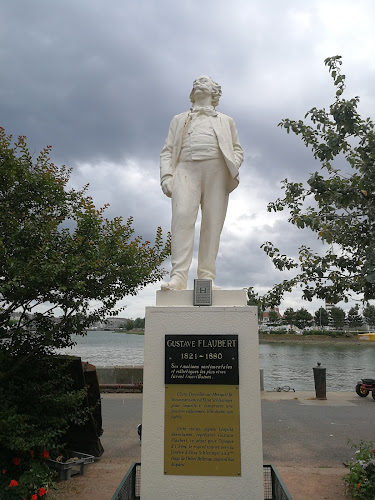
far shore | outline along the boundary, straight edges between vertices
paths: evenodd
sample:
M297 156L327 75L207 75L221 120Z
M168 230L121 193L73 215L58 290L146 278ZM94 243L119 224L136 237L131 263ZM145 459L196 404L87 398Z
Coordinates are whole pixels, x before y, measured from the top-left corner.
M144 330L114 330L114 333L120 333L131 334L140 335L144 335Z
M260 332L259 335L259 344L276 343L288 343L325 344L356 345L375 346L375 342L359 340L357 334L352 333L350 337L345 335L333 337L329 335L307 335L285 334L266 333ZM138 335L144 335L144 330L111 330L116 333L120 333Z
M324 343L329 344L352 345L356 345L375 346L375 342L358 340L357 333L350 337L342 336L333 337L328 335L307 335L285 334L259 333L259 344L272 343L298 343L319 344Z

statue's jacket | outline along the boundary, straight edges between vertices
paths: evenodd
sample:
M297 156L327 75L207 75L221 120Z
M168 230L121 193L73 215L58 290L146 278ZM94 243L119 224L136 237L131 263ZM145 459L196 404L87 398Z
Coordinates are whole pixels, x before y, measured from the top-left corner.
M229 192L233 191L239 184L239 169L243 160L243 152L239 140L234 120L230 117L218 111L216 116L210 116L210 120L218 140L218 144L230 173L230 181L228 187ZM160 155L160 175L161 183L167 176L173 176L179 160L182 145L184 129L189 117L189 110L173 117L171 121L167 138Z

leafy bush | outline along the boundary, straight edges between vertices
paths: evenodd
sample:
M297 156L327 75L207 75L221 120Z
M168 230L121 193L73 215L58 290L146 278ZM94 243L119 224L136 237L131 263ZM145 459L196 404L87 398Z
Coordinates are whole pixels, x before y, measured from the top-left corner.
M355 451L356 456L355 461L349 463L349 474L343 478L348 485L349 490L355 500L367 500L375 498L375 446L373 441L367 442L361 440L359 444L352 443L351 446Z
M334 330L336 331L332 331L328 332L328 335L335 338L336 337L343 337L345 333L343 330Z
M305 330L304 332L303 330L303 335L326 335L329 333L323 330Z
M48 490L48 486L52 484L52 473L42 458L48 456L48 452L44 449L39 457L35 458L35 454L34 450L29 450L29 453L16 455L11 460L4 461L4 467L0 472L0 483L1 499L8 500L30 499L35 500L39 499L45 495Z
M33 356L23 367L22 371L16 371L11 377L3 379L0 389L0 482L1 500L30 498L34 495L43 496L43 492L53 480L54 475L45 463L49 453L63 448L65 435L71 423L83 423L86 416L82 403L85 392L73 390L73 380L67 375L66 368L67 360L61 357L51 356ZM0 365L6 370L12 366L12 357L4 351L0 351Z

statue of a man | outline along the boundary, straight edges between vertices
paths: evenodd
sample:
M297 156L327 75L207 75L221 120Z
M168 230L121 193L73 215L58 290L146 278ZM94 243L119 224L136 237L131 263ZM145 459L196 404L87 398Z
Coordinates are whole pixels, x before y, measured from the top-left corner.
M216 111L222 88L208 76L201 76L194 81L190 97L192 104L191 109L173 117L165 144L160 155L160 165L161 187L164 194L172 199L171 247L172 269L169 282L162 284L162 289L170 289L179 290L186 289L189 269L192 259L195 227L199 206L202 211L197 273L199 279L215 279L216 275L215 263L219 247L220 237L226 215L229 193L238 186L239 180L238 172L243 160L243 152L238 139L236 127L232 118Z

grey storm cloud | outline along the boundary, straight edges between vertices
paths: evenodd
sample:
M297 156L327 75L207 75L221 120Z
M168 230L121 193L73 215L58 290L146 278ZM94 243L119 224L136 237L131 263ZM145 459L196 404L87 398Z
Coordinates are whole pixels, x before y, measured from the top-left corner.
M193 78L207 69L223 86L223 112L227 108L242 127L244 135L247 130L253 135L260 123L252 111L252 100L262 100L262 89L258 82L263 78L257 45L261 45L265 66L277 44L277 56L286 44L284 34L288 23L288 12L277 2L273 2L273 16L268 16L262 8L226 10L221 2L207 2L203 10L210 13L210 21L196 13L196 2L179 3L167 2L112 2L109 9L100 2L69 2L48 4L37 1L26 4L6 2L2 34L4 50L1 57L7 70L3 77L5 115L11 120L8 126L17 133L24 133L38 144L53 143L56 156L66 161L78 159L120 159L123 155L147 157L155 157L160 149L168 123L173 114L189 106L188 96ZM276 80L274 85L266 86L268 91L263 97L265 101L279 101L280 85ZM285 72L285 58L276 63L272 59L273 74ZM248 111L242 89L248 89L251 96ZM254 31L254 39L247 32L254 28L259 17L262 26ZM231 22L240 24L243 29L237 29ZM272 27L274 38L267 34Z
M267 203L282 195L279 182L285 178L301 182L320 167L299 139L277 127L282 118L303 119L305 112L314 106L327 108L334 98L334 89L324 61L327 56L343 55L343 71L347 76L347 97L360 96L363 116L374 115L375 68L372 51L375 37L371 21L375 13L375 5L369 0L350 1L316 0L309 2L271 0L267 2L242 0L229 3L223 0L177 2L170 0L114 0L106 3L93 0L50 2L39 0L24 2L4 0L0 8L0 125L14 135L27 135L30 149L37 154L47 143L53 146L53 161L73 168L71 184L78 188L90 183L89 191L98 207L109 201L108 216L134 216L135 232L151 240L159 224L166 233L170 225L170 201L160 192L158 159L173 115L188 109L192 80L202 74L208 74L223 87L219 110L234 117L245 156L239 188L231 196L227 222L223 232L217 264L219 284L226 287L271 286L281 278L259 247L266 240L274 241L283 252L295 255L297 247L305 242L313 244L315 236L291 227L285 214L268 215ZM129 302L129 315L142 316L142 293L137 299L134 314ZM151 286L143 295L149 299Z

